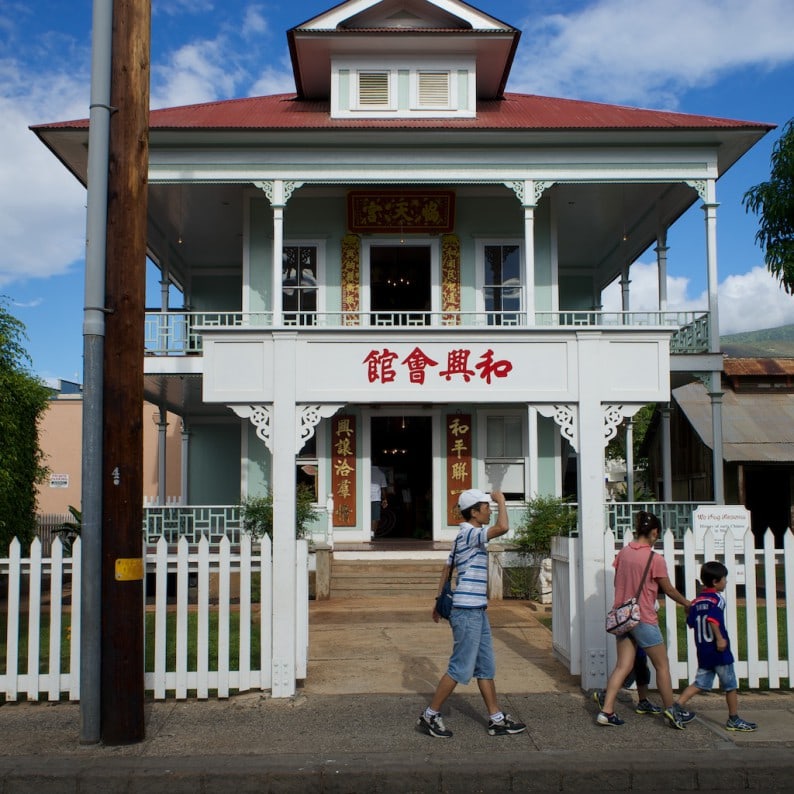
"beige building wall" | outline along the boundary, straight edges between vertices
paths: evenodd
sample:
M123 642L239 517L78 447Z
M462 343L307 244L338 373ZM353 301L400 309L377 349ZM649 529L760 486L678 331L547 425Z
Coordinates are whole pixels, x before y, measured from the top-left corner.
M44 465L50 470L45 481L38 486L37 513L67 513L70 505L81 508L82 428L82 397L78 395L61 395L51 401L40 423L39 442L45 456ZM144 402L142 411L143 441L143 487L144 501L158 497L158 430L155 423L159 417L159 411L154 405ZM181 422L178 416L169 413L166 439L166 495L168 499L179 499L181 492Z

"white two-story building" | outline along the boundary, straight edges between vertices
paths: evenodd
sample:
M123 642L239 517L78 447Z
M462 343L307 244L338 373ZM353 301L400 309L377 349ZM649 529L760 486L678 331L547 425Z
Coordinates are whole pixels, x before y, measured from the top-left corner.
M348 0L287 31L296 92L151 111L148 250L162 277L162 305L147 314L146 396L184 420L182 501L187 505L237 505L243 497L271 490L274 496L274 695L294 692L295 491L298 481L313 487L322 510L330 494L332 516L316 530L336 545L370 542L370 466L383 467L390 483L390 540L450 541L457 530L456 495L465 488L502 489L516 513L531 495L575 493L579 508L580 582L576 622L583 687L599 684L604 677L604 448L621 424L644 404L669 401L671 386L699 378L710 385L716 459L721 462L716 230L718 178L770 129L770 125L505 92L520 31L459 0ZM696 312L667 312L665 287L668 256L706 273L709 303ZM35 133L84 184L88 125L84 120L36 126ZM633 313L630 301L630 266L642 254L659 262L659 311ZM667 229L696 201L704 208L703 246L695 251L668 251ZM623 312L602 312L600 293L616 279L623 284ZM722 500L720 476L716 474L714 500Z

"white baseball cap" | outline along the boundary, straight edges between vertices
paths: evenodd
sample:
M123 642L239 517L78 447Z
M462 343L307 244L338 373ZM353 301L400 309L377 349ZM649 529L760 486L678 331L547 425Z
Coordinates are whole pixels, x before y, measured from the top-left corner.
M471 507L482 502L491 503L490 495L478 489L470 489L461 493L458 500L458 506L461 511Z

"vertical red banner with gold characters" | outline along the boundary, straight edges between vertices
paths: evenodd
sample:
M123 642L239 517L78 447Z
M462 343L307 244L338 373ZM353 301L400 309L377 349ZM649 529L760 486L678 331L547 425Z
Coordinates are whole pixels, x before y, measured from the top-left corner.
M332 422L332 491L334 500L333 527L354 527L356 523L356 416L342 415L334 418Z
M463 520L457 505L458 499L461 492L472 487L472 456L471 443L472 439L471 416L462 414L446 415L446 450L447 472L447 525L457 525Z

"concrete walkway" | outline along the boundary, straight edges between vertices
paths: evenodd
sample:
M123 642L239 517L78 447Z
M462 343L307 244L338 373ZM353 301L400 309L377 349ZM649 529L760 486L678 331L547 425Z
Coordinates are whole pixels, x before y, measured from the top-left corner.
M449 740L432 739L415 730L415 722L446 665L451 639L448 624L433 625L425 599L311 603L309 677L294 699L273 700L265 693L246 693L224 701L148 702L146 737L142 743L121 747L79 745L79 706L73 703L0 705L0 792L210 792L394 792L710 790L794 791L794 693L741 695L741 714L760 723L756 734L733 734L724 730L724 699L715 694L692 701L699 716L682 731L671 730L658 718L633 714L629 692L621 694L620 712L627 724L615 729L595 725L595 706L551 655L551 636L529 603L509 602L490 606L497 658L497 686L502 708L529 725L526 734L490 738L476 684L458 688L445 708L446 725L456 734Z

